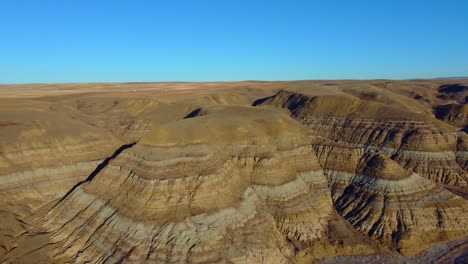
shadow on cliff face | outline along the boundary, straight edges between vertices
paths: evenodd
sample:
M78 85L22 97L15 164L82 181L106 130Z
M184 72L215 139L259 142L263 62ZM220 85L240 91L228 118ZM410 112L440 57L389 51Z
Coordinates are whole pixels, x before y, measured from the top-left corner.
M201 108L198 108L194 110L184 117L184 119L187 119L195 117L199 115L201 111Z
M115 151L111 156L106 158L103 162L99 164L96 168L83 182L88 182L92 180L99 172L107 166L110 161L116 158L119 154L125 150L130 148L134 146L137 142L132 142L134 143L127 144L122 146Z
M183 118L183 119L187 119L201 116L207 115L207 113L206 109L200 108L196 108L196 109L192 111Z
M446 100L454 100L460 103L465 104L463 103L468 103L468 86L463 85L459 84L448 84L440 86L438 90L439 94L438 98Z
M264 104L272 103L274 105L279 105L283 108L286 108L292 113L299 110L303 108L310 102L314 99L297 92L293 92L282 89L272 96L255 100L251 106L258 106Z
M466 86L458 84L447 84L439 87L439 92L444 93L453 93L468 92L468 86Z
M271 97L267 97L255 100L252 104L252 106L256 106L260 105L265 102L269 100L269 99L273 99L275 97L273 96L269 96Z
M133 142L133 143L123 145L116 150L112 155L103 160L89 176L84 180L80 182L75 185L57 202L54 207L64 200L67 197L77 188L84 183L92 181L95 176L100 172L108 165L110 161L114 159L125 150L130 148L134 146L137 142Z

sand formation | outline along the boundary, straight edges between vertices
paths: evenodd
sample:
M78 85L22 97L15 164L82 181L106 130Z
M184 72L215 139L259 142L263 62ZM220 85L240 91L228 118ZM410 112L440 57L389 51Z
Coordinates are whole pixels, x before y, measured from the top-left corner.
M350 261L367 263L377 260L428 262L461 260L468 252L468 225L467 178L468 160L467 112L468 80L377 81L309 81L287 82L86 84L0 86L0 248L0 262L5 263L276 263L342 263Z

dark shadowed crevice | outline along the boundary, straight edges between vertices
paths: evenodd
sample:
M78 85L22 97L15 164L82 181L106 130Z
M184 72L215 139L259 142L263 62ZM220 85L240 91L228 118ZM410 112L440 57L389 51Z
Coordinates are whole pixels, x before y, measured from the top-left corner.
M439 87L438 91L441 93L455 93L464 92L468 91L468 86L456 83L457 84L446 84Z
M255 100L252 104L252 106L257 106L261 104L270 99L273 99L275 96L276 95L268 97Z
M134 146L137 142L133 142L133 143L123 145L116 150L113 154L102 161L88 176L85 180L79 182L70 189L54 206L55 207L67 197L76 189L81 185L84 183L92 181L95 176L100 172L108 165L110 161L114 159L119 155L125 150L130 148Z
M184 117L184 119L192 118L198 116L200 114L201 110L201 108L198 108L194 110Z

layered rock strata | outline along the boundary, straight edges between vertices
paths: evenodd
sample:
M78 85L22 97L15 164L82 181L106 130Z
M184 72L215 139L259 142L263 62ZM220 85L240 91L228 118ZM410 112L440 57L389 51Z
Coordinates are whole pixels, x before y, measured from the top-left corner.
M414 173L409 172L387 157L378 154L365 161L364 168L360 168L355 172L343 171L330 169L326 170L326 175L329 181L335 206L338 212L357 229L371 237L382 242L395 245L401 253L414 254L418 252L417 248L427 248L431 243L440 241L440 238L449 239L459 238L466 230L467 222L466 218L468 206L464 199L448 191L429 180Z
M466 186L466 170L464 166L464 152L456 149L464 149L464 143L456 133L442 132L434 125L412 113L408 113L377 104L346 98L327 100L331 98L310 97L285 91L281 91L272 97L257 101L256 105L281 107L288 109L293 117L307 126L310 130L313 147L328 180L334 205L338 213L357 229L370 237L387 245L392 245L402 253L416 253L433 243L445 239L453 239L461 237L467 232L467 214L468 204L463 198L445 189L436 183L451 184L462 187ZM393 121L380 121L376 116L385 116ZM366 112L368 107L373 108L371 112Z
M51 255L55 261L92 262L157 262L174 263L187 262L198 263L227 261L240 263L253 262L285 263L293 261L295 250L292 241L307 242L320 238L326 229L327 223L334 213L326 180L312 150L309 145L305 130L296 122L284 115L270 110L239 108L233 108L204 116L178 121L158 128L147 135L136 145L123 151L92 179L81 184L57 203L34 223L50 235L51 243L58 246L53 249ZM222 121L227 115L231 118L228 127Z
M16 247L18 237L28 231L30 227L24 220L29 217L36 211L64 195L75 185L86 178L106 156L122 143L108 133L77 121L70 120L66 116L48 111L50 105L44 102L28 101L17 101L11 100L0 105L1 114L0 119L3 124L0 130L0 138L9 140L0 140L0 216L2 224L0 226L0 255ZM9 109L9 104L15 104L14 110Z
M403 166L436 182L463 187L467 186L467 173L457 162L457 147L458 133L426 117L413 112L399 109L374 102L360 100L349 96L334 95L328 96L309 96L282 90L273 96L258 101L253 105L272 106L288 109L293 117L311 129L314 134L327 140L335 142L335 148L361 148L365 151L378 151L384 153Z
M306 81L271 84L259 82L229 84L229 89L218 89L222 84L205 84L193 94L184 88L193 84L144 84L145 90L127 90L134 84L120 84L118 90L48 97L33 99L0 99L0 263L7 263L283 263L310 263L319 259L336 256L378 254L356 260L396 259L400 261L459 259L466 247L468 210L467 203L467 139L464 124L466 85L445 85L423 81L396 82L383 81L310 82ZM150 91L152 86L177 88L177 92L166 90ZM294 92L273 90L285 86ZM272 95L258 100L251 106L252 99ZM425 256L435 250L438 256Z

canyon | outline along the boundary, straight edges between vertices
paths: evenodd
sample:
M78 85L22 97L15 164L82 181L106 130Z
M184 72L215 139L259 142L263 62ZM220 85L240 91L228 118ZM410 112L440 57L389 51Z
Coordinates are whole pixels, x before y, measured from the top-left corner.
M464 263L468 258L468 79L435 79L431 80L365 80L264 82L259 81L194 83L112 83L0 85L0 263Z

